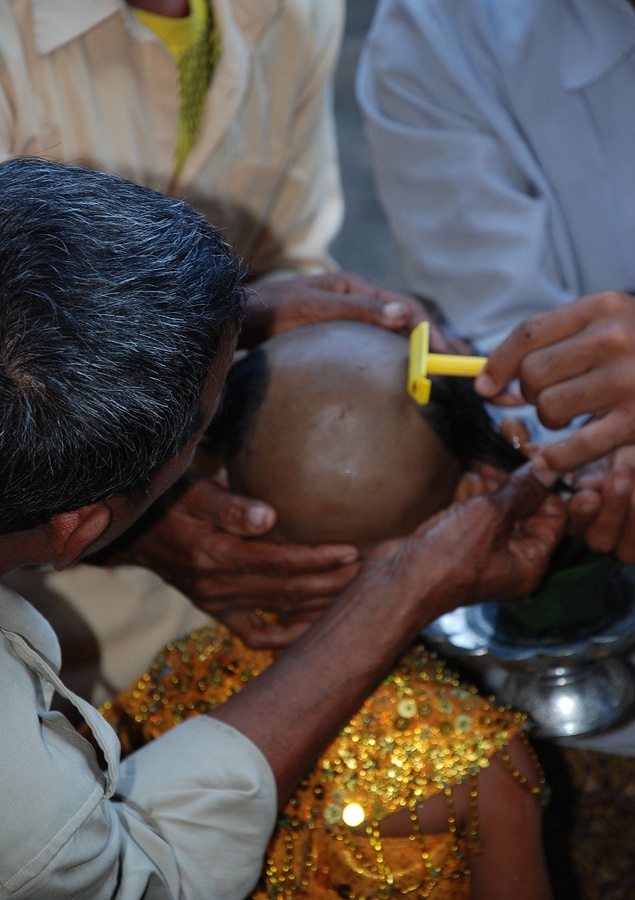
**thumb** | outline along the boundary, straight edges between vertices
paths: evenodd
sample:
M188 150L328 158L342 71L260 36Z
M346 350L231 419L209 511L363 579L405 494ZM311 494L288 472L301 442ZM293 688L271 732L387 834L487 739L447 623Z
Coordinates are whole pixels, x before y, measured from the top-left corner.
M209 489L206 493L206 516L214 523L217 528L240 537L246 537L264 535L272 529L276 521L276 511L266 503L231 492L215 482L208 482Z
M556 475L550 472L536 471L532 462L528 462L514 471L495 493L490 497L501 513L503 518L506 523L514 522L527 517L537 511L540 506L549 495L549 488Z
M392 330L398 330L410 327L413 316L413 306L405 299L381 298L368 294L348 293L321 297L320 307L315 309L315 314L322 320L329 321L333 319L356 320Z
M278 650L287 647L301 636L311 624L307 621L301 621L291 625L286 625L273 621L268 621L259 611L241 609L233 610L229 609L218 616L229 629L240 638L247 647L258 650Z

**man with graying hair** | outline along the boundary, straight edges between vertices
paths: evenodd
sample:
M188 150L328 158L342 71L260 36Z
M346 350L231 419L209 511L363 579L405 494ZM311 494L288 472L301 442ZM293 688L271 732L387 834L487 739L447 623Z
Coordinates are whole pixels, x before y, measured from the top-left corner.
M279 331L320 319L357 318L395 329L408 329L424 312L417 302L337 269L328 249L342 222L342 200L332 106L331 84L344 22L344 0L101 0L97 4L80 0L17 0L0 4L0 158L35 155L116 174L160 192L186 200L222 232L249 268L250 290L243 340L250 344ZM284 545L250 540L271 530L276 511L265 503L230 493L221 479L191 474L98 565L82 565L62 574L35 569L11 580L53 623L67 652L66 673L80 693L98 704L123 687L167 639L204 621L209 614L230 618L235 609L266 608L302 598L314 603L339 591L355 575L360 554L352 545ZM256 641L289 641L289 635L270 632L262 625L245 636Z
M118 765L118 741L93 708L66 688L59 676L60 650L51 628L26 600L4 587L0 591L0 882L4 898L144 899L243 898L255 884L276 812L320 752L418 632L429 620L469 599L525 593L540 576L565 523L561 504L527 471L513 478L498 494L455 505L408 536L380 547L321 618L256 681L220 708L181 725ZM240 267L214 229L184 204L109 175L22 158L0 165L0 426L0 572L46 562L61 570L120 535L188 466L198 439L215 413L244 312ZM76 708L94 738L89 744L50 703L56 691Z

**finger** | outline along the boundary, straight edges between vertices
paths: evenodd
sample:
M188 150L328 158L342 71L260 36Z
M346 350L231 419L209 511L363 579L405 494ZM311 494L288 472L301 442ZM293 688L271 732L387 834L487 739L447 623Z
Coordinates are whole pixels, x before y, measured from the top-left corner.
M253 629L242 639L248 646L254 649L262 649L281 650L288 646L304 634L311 624L308 620L287 625L279 624L267 624L261 629Z
M279 544L267 541L255 541L243 540L232 535L217 532L209 541L207 551L209 558L207 566L202 555L197 558L198 568L204 571L208 567L212 574L218 571L234 574L239 572L245 575L255 575L276 580L276 585L281 586L284 579L336 571L340 568L356 564L360 558L359 550L353 545L329 545Z
M426 320L429 324L429 348L430 352L435 353L459 355L473 355L472 349L460 339L456 338L449 338L445 335L440 327L435 324L432 313L422 303L415 301L414 311L408 326L408 332L421 322Z
M181 490L179 502L188 514L204 522L208 522L233 535L249 537L264 534L275 525L276 513L272 507L258 500L231 493L217 481L206 477L190 477L189 481Z
M325 320L353 318L393 330L410 330L421 321L431 321L430 346L433 351L440 352L449 350L449 345L441 330L432 321L432 315L423 302L403 293L378 285L358 275L347 272L337 272L313 277L310 281L313 286L323 292L319 299L321 304L326 304L321 312Z
M475 390L481 397L494 405L505 408L512 408L526 405L527 401L523 395L515 388L510 387L497 393L489 395L486 391L486 381L480 382L482 373L479 373L475 382Z
M627 563L635 563L635 498L631 494L631 502L616 549L616 554L621 561Z
M530 440L529 432L525 424L522 420L512 417L507 417L501 423L501 432L510 443L517 449L525 453L525 448Z
M536 471L533 461L525 464L512 473L496 492L489 496L501 512L504 522L509 523L527 517L537 510L548 496L551 473L546 478L540 470Z
M633 298L619 292L610 291L599 294L588 295L556 309L533 316L516 327L505 341L491 353L488 362L476 380L476 391L485 398L494 397L501 392L510 381L520 373L521 365L529 354L544 347L556 344L578 334L588 325L603 320L607 323L615 323L624 315L632 315L634 304ZM629 342L628 334L621 328L611 331L623 348L625 341Z
M546 387L577 379L587 373L595 375L595 379L601 378L602 383L608 380L612 367L616 373L620 370L610 364L616 361L620 361L625 354L630 359L630 348L626 339L622 323L611 320L602 319L591 323L571 337L563 339L557 343L530 353L521 363L520 374L523 395L531 402L535 402L535 397ZM587 385L585 381L575 383ZM593 411L582 408L582 412Z
M267 533L274 527L276 520L276 511L266 503L219 489L215 497L214 506L209 510L209 514L216 527L236 536L249 537L259 536Z
M613 471L620 469L630 470L633 468L628 461L620 462L615 454L610 456L606 456L577 468L571 473L574 486L578 489L589 487L594 488L600 488L604 482L605 478ZM542 445L538 449L542 449Z
M615 454L613 460L614 467L616 468L624 466L631 469L635 470L635 447L631 445L620 448Z
M610 474L604 481L602 492L602 503L595 518L589 524L584 532L586 544L592 549L602 552L609 552L617 548L620 543L631 508L633 491L635 487L635 475L623 469Z
M363 322L392 330L404 330L412 326L415 309L414 302L407 298L391 299L381 299L371 294L352 293L340 294L325 291L311 309L313 321L351 320Z
M488 361L476 380L476 390L482 397L492 397L497 395L519 374L521 364L528 354L541 348L556 343L577 333L588 323L591 311L588 303L583 302L586 298L581 299L556 309L535 315L520 323L510 334L490 355Z
M568 425L575 416L595 414L599 418L612 408L626 411L633 405L633 424L635 429L635 399L631 402L633 375L631 361L617 360L603 366L573 377L565 381L545 387L538 392L529 392L529 399L535 403L540 421L547 427L557 429Z
M487 492L484 479L479 472L465 472L455 491L454 498L455 501L464 501L471 497L479 496Z
M407 303L411 302L411 298L405 294L377 284L358 274L347 271L341 271L315 276L309 280L326 291L342 294L352 294L363 295L367 297L373 297L386 302L394 301Z
M343 590L358 573L360 562L325 572L291 576L267 575L260 572L252 574L221 573L215 572L208 578L192 577L188 586L187 595L196 606L211 615L217 616L228 606L239 600L243 608L249 603L253 608L260 607L280 611L316 597L334 596Z
M290 624L284 624L268 621L253 611L236 610L219 617L228 628L241 639L246 646L255 649L266 649L277 650L287 647L301 636L309 626L309 622L297 622Z
M361 563L356 563L352 565L345 566L320 573L290 577L280 586L279 601L283 604L289 604L293 605L326 597L334 597L347 587L358 573Z
M570 534L584 534L600 513L603 501L601 490L590 485L586 485L572 496L567 505L567 511L569 518L568 529Z
M547 496L536 510L529 515L512 521L514 526L509 530L510 521L508 517L505 523L505 527L501 532L504 546L520 566L516 572L520 577L513 592L518 596L526 594L533 589L542 575L555 548L565 534L567 519L565 507L560 497L552 493Z
M544 446L539 452L535 460L542 459L544 465L556 471L568 471L609 454L618 447L633 443L635 429L630 415L614 410L601 419L594 419L586 423L569 438Z
M391 320L380 323L382 327L397 328L394 322L396 310L406 309L409 313L408 320L404 323L408 330L412 329L422 321L430 322L429 339L430 351L443 353L452 352L458 355L469 355L473 352L468 344L457 338L449 340L434 320L439 317L435 309L424 301L402 293L372 283L353 275L349 286L354 287L353 293L365 294L368 298L375 297L384 304L382 316Z

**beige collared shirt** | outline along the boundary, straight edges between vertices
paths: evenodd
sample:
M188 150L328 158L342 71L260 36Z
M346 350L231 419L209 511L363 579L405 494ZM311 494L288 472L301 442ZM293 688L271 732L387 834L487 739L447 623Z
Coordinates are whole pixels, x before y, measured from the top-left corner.
M259 750L237 730L204 715L187 722L118 764L119 748L114 733L93 707L66 690L59 678L59 645L49 625L21 596L0 587L0 880L0 898L33 898L37 900L112 900L233 900L241 900L251 890L260 873L264 851L276 818L276 789L271 770ZM77 707L102 750L107 769L103 772L92 747L62 716L48 707L55 690Z
M0 5L0 156L35 155L109 171L189 202L221 229L250 266L253 277L282 273L313 273L332 269L327 247L341 225L342 205L329 83L337 59L343 24L343 0L214 0L212 9L222 37L222 54L212 80L199 138L176 179L173 173L178 117L178 71L166 46L132 14L123 0L7 0Z
M175 181L174 161L179 105L177 68L167 47L133 15L125 0L0 0L0 156L36 155L110 171L191 202L227 236L258 278L319 272L333 267L326 248L341 224L342 205L329 83L337 59L343 24L343 0L211 0L214 16L221 34L222 55L214 71L198 140ZM131 565L107 569L83 564L62 573L34 570L12 573L9 583L55 621L77 690L99 704L125 687L167 640L201 624L206 618L180 593L149 571ZM99 656L86 665L74 658L77 643L77 622L99 645Z

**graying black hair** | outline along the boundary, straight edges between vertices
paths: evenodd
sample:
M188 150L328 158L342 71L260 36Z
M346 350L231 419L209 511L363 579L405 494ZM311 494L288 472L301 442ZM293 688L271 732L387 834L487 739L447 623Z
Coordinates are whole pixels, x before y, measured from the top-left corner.
M49 521L52 515L116 495L146 489L153 474L189 442L200 426L200 394L216 357L240 330L244 315L243 270L218 232L188 205L113 176L33 158L20 158L0 164L0 533L26 530Z

